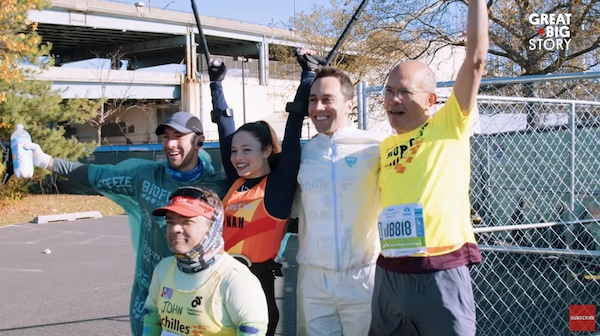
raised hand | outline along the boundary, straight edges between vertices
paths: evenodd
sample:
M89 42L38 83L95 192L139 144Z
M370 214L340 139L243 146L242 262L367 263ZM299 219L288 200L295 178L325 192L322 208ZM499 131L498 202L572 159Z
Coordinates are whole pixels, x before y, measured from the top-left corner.
M218 59L214 59L213 61L212 59L208 68L208 72L210 81L222 81L225 77L225 75L227 71L227 69L225 65L222 61Z
M320 56L316 55L316 51L302 47L296 49L295 52L296 59L299 64L302 68L303 71L315 71L321 66L326 66L326 59Z

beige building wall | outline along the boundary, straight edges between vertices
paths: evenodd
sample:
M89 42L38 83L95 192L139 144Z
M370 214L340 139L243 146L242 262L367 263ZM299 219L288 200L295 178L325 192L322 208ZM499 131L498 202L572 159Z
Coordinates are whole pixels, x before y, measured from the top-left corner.
M287 115L284 111L286 103L293 100L298 80L270 79L268 86L260 85L257 78L245 78L245 87L240 76L228 76L223 82L225 96L229 106L234 110L235 121L238 127L244 123L260 120L266 120L272 125L280 139L283 137ZM173 102L173 105L149 105L145 109L133 108L124 112L121 121L133 126L132 133L127 133L127 137L133 144L155 143L161 140L153 133L160 120L156 110L172 108L172 112L180 111L179 102ZM440 49L435 55L431 55L421 60L427 63L435 73L437 81L447 81L454 80L460 66L464 59L464 48L447 47ZM210 112L212 108L209 84L206 77L200 86L200 101L201 111L189 111L199 116L204 126L204 131L207 141L218 141L218 133L216 125L210 121ZM381 106L374 106L370 114L369 129L380 132L391 133L391 129L388 124ZM173 74L143 73L132 75L135 80L145 81L149 80L149 76L166 84L173 81ZM96 139L95 129L88 125L76 125L77 137L82 141L92 141ZM127 140L123 135L103 138L103 144L126 144ZM308 139L315 135L315 130L308 118L303 127L303 139ZM54 77L67 76L68 71L77 71L77 69L71 69L61 72L59 76L55 73L47 77ZM440 94L449 94L450 89L439 89ZM128 83L135 81L127 77L123 82ZM118 76L121 71L116 71L110 76ZM112 79L106 82L113 84L117 81ZM126 71L131 73L135 71Z
M283 137L287 113L284 113L286 103L293 100L298 82L289 80L271 80L268 86L260 86L257 78L245 78L246 84L242 90L242 79L237 77L227 77L223 83L224 93L229 106L233 109L236 126L242 125L244 121L249 122L260 120L265 120L272 124L279 137ZM150 103L145 109L134 107L124 112L120 120L128 125L133 125L133 132L125 134L133 144L147 143L155 143L159 141L154 131L160 121L156 110L172 108L172 112L180 111L179 104L174 102L174 105L164 104L155 105ZM204 126L204 131L207 141L218 141L218 133L216 125L211 122L210 113L212 106L209 84L205 81L201 87L201 112L197 113L190 111L199 116ZM96 131L92 126L86 124L82 125L74 125L77 137L82 141L94 141L96 137ZM127 139L123 136L103 137L103 144L127 144Z

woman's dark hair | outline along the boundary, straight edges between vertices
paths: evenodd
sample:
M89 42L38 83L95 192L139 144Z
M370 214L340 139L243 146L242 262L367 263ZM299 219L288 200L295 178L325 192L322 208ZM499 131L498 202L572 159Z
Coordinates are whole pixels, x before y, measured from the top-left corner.
M265 121L261 120L259 121L247 123L241 126L235 131L234 135L242 131L247 132L253 135L258 141L261 145L261 150L265 150L269 145L272 146L272 150L271 154L268 159L269 165L272 171L276 166L278 162L279 155L281 152L281 145L273 128Z

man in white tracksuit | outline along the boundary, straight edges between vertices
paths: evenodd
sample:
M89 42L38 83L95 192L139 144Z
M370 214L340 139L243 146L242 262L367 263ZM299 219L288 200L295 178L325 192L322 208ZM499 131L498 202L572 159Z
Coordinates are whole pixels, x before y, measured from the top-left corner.
M327 67L318 71L311 88L308 109L309 116L319 133L303 146L298 180L299 186L296 210L299 220L299 251L297 257L299 268L297 289L298 309L298 335L345 335L367 335L371 318L369 313L373 289L375 265L379 252L377 217L380 207L380 195L377 183L379 168L379 144L385 136L357 129L348 119L353 107L354 89L349 77L339 69Z

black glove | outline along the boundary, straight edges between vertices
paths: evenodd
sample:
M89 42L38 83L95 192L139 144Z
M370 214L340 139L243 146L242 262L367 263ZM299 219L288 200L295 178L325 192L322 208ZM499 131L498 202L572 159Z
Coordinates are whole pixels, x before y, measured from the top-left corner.
M228 108L224 110L219 109L215 109L211 110L211 121L216 124L221 116L229 117L229 118L233 117L233 110L230 108Z
M321 66L325 66L327 62L325 58L321 57L322 56L314 55L300 54L300 50L299 48L295 50L295 54L297 61L302 68L303 71L315 71Z
M227 71L227 69L224 63L220 60L216 59L217 60L211 60L208 70L209 77L211 82L214 81L222 81L225 77L225 75Z

